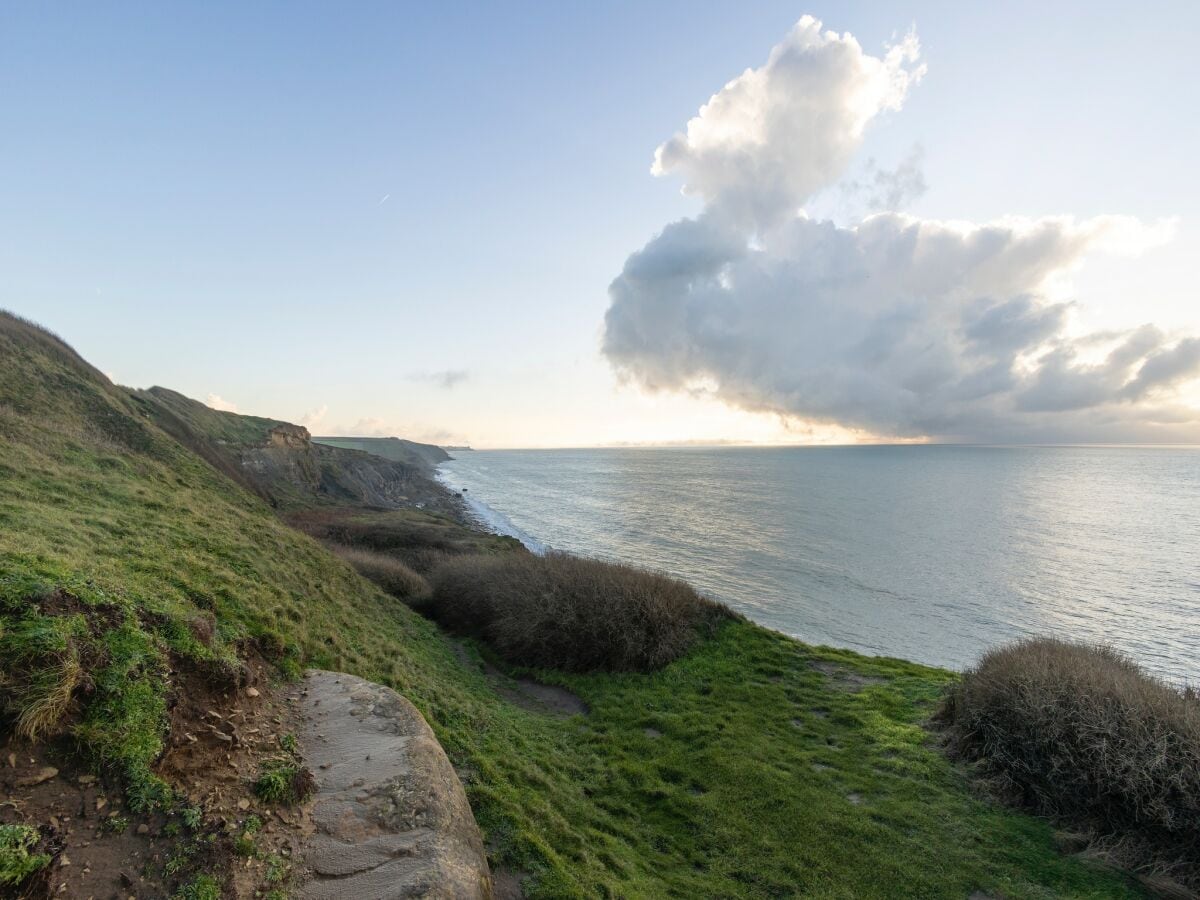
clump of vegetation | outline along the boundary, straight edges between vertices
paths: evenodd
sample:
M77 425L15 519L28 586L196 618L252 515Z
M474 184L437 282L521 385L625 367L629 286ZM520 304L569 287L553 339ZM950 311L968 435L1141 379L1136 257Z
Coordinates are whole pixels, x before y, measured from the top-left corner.
M977 763L1008 797L1039 812L1069 820L1091 830L1098 837L1098 847L1116 862L1134 869L1168 873L1179 882L1200 888L1200 696L1192 689L1180 690L1144 673L1133 661L1112 648L1037 637L991 651L950 690L940 712L953 752Z
M203 812L200 807L193 806L189 807L182 807L179 811L180 817L189 830L195 832L201 828L203 817Z
M234 851L238 856L252 858L258 856L258 848L254 837L262 828L263 822L257 815L250 815L243 824L241 833L234 841Z
M24 882L28 877L46 867L52 859L48 854L36 852L42 836L37 829L28 825L11 825L0 825L0 887L14 888Z
M271 854L267 860L267 870L265 876L267 883L272 884L278 884L282 882L287 878L289 870L289 865L282 857L277 854Z
M310 769L290 759L274 759L264 764L253 786L254 793L265 802L289 806L303 803L312 796L316 789L316 779Z
M330 548L335 554L348 563L361 575L376 584L390 595L406 601L418 600L428 595L429 585L425 579L398 559L377 551L338 544L329 544Z
M464 557L447 562L433 573L432 616L455 630L481 637L509 661L519 665L575 671L652 671L683 655L702 635L711 634L718 624L734 616L726 607L703 598L683 581L637 568L557 553L541 556L526 554Z
M357 510L319 508L293 511L286 518L294 526L327 544L366 550L399 560L419 575L427 575L442 562L450 558L470 554L503 554L524 552L523 546L514 538L486 533L466 528L456 521L434 512L410 509L386 510Z
M102 821L100 828L103 832L111 834L120 834L127 830L130 823L128 817L117 815L113 815Z
M197 876L178 890L174 896L175 900L221 900L221 882L213 876L204 874Z

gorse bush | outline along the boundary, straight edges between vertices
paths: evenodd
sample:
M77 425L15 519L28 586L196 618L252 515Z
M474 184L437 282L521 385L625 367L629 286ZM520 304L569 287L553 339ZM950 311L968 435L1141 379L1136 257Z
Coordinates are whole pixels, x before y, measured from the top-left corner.
M1041 638L1022 641L990 652L949 692L938 717L946 725L949 747L959 756L974 761L1011 798L1042 813L1066 819L1091 830L1117 861L1132 868L1166 872L1179 881L1200 888L1200 698L1190 689L1181 690L1143 673L1137 665L1114 649Z
M402 600L407 600L424 597L429 591L429 586L425 579L399 560L380 552L337 544L329 544L330 549L338 556L353 567L357 572L380 587L388 593Z
M702 636L711 633L719 623L733 615L727 608L701 597L685 582L641 569L556 553L543 556L516 553L496 556L467 556L447 561L433 572L431 614L453 630L481 637L510 662L521 665L576 671L654 670L681 656Z

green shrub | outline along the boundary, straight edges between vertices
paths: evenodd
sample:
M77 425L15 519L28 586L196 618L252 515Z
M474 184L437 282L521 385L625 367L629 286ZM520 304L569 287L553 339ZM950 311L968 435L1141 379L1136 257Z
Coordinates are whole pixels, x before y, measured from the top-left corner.
M253 787L254 793L266 802L285 805L294 805L305 802L316 790L316 780L311 770L290 760L272 760L265 763Z
M733 615L726 607L705 599L680 580L628 566L555 553L544 556L516 553L490 556L476 555L449 560L433 572L431 614L451 629L481 637L512 664L575 671L652 671L683 655L699 638Z
M39 831L30 825L0 825L0 886L13 888L50 863L51 858L48 854L35 852L41 838Z
M972 761L1011 799L1046 815L1064 818L1090 830L1113 860L1130 868L1166 872L1182 883L1200 888L1200 697L1191 689L1180 690L1144 673L1134 662L1114 649L1040 638L1025 640L990 652L950 690L937 717L946 727L947 744L955 754Z
M429 593L429 586L425 579L399 560L381 552L338 544L329 544L330 548L335 554L348 563L361 575L376 584L385 591L401 600L418 599Z

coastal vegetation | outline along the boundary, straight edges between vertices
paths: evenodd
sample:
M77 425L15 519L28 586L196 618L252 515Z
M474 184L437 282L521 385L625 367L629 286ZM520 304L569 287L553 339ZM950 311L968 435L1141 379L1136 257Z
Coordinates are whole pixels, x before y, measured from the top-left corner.
M432 573L433 595L427 609L434 618L456 632L477 636L513 665L579 672L600 671L652 671L680 657L703 637L711 636L719 625L734 616L726 607L701 597L683 581L629 566L556 553L540 556L516 552L499 556L463 556L443 562Z
M1166 875L1194 889L1200 889L1200 696L1191 688L1180 689L1144 673L1136 663L1115 649L1037 637L992 650L950 690L938 717L946 723L948 743L958 756L974 762L1002 797L1080 828L1090 835L1095 848L1129 868Z
M412 605L430 593L428 581L397 558L378 551L334 543L330 543L330 548L337 556L347 562L361 575L377 585L389 594Z
M0 679L4 682L0 737L6 754L40 755L49 769L96 779L124 803L121 831L152 823L181 844L161 875L180 896L220 896L233 848L162 767L163 746L181 739L174 716L191 693L239 684L252 666L281 681L309 666L348 672L395 688L421 709L461 776L496 872L521 885L527 897L965 897L975 892L1008 898L1139 897L1143 889L1125 875L1057 849L1052 824L980 796L966 772L941 753L924 724L956 677L947 671L803 644L694 602L684 589L662 584L697 629L685 651L655 656L653 672L575 672L506 663L484 641L453 638L329 550L326 539L395 557L437 583L439 566L512 564L526 583L562 589L559 579L606 571L566 560L526 570L514 541L479 534L443 514L420 509L334 509L328 497L294 491L284 512L167 433L140 397L115 385L47 332L0 314ZM0 806L0 825L20 827L14 858L40 860L58 853L59 825L14 806ZM564 717L511 703L506 687L518 675L569 690L585 701L588 713ZM120 835L97 832L89 853ZM203 440L203 421L188 426L193 440Z

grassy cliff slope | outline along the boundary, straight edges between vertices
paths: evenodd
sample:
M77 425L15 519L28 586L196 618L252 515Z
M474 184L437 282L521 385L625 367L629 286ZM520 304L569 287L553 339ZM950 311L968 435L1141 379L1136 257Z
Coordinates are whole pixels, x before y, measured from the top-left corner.
M653 675L538 675L570 688L588 703L589 715L559 718L508 703L471 644L463 648L276 516L270 507L159 428L143 407L52 336L0 314L0 675L4 680L0 741L36 720L39 739L53 740L123 784L136 809L171 803L172 790L156 768L176 687L185 672L202 671L219 678L250 650L271 652L282 675L304 664L344 670L393 686L422 709L461 773L496 867L516 873L532 897L966 897L974 891L1005 897L1126 897L1137 891L1119 876L1057 853L1047 823L986 803L932 746L920 723L952 675L912 664L808 647L745 622L733 622L688 655Z
M345 437L323 436L312 439L317 443L347 449L352 449L370 453L381 457L422 467L431 467L440 462L450 459L450 455L440 447L393 437Z

